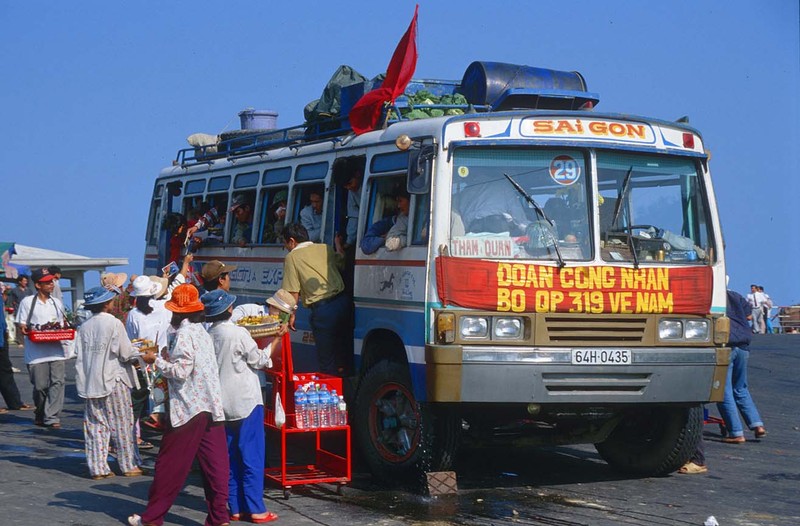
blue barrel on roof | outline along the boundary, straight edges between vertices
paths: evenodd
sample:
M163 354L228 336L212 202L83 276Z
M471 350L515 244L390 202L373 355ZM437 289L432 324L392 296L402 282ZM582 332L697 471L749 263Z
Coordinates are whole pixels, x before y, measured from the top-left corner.
M263 110L247 109L239 112L240 121L242 130L268 130L277 128L277 122L278 112L270 110Z
M557 96L559 92L569 93L586 92L586 82L579 72L567 72L535 67L497 62L476 61L469 65L464 74L459 91L464 95L469 103L476 105L488 105L500 110L504 105L513 106L513 99L509 94L529 95L539 92Z

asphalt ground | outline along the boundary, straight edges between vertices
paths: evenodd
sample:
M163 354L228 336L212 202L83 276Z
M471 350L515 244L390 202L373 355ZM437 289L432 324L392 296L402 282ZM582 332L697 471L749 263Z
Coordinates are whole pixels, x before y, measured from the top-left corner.
M356 469L351 483L340 496L333 485L296 486L287 501L281 488L268 487L264 494L268 508L279 515L278 525L390 525L401 524L458 525L702 525L712 514L721 526L800 525L800 409L800 335L764 335L755 337L750 359L750 390L765 422L769 435L757 441L750 432L744 445L723 444L717 424L709 423L703 429L709 473L635 479L618 475L601 460L592 446L570 446L547 448L464 448L457 463L459 494L431 499L403 489L388 490L374 485L369 476ZM126 478L121 476L99 481L90 480L85 464L82 428L83 401L76 396L73 366L68 369L66 402L60 431L34 427L31 410L0 414L0 525L57 525L90 526L124 524L127 516L143 510L151 477ZM193 472L166 520L166 525L202 525L205 518L202 486L197 472ZM24 371L14 376L25 400L30 403L30 384L22 362L22 348L11 347L12 362ZM158 448L142 452L146 464L152 465ZM144 437L158 445L158 434ZM711 416L717 416L716 407L709 406Z

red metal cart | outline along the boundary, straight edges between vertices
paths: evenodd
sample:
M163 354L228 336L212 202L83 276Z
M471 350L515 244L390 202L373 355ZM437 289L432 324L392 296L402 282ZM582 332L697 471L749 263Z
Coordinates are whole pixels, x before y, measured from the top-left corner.
M342 391L342 378L320 373L295 373L293 369L290 334L283 335L280 357L272 370L264 370L273 383L273 393L271 402L265 410L265 426L268 434L279 437L280 445L280 467L265 468L265 478L281 486L284 491L284 498L288 500L292 486L311 484L326 483L338 484L337 491L341 494L345 484L351 480L351 437L349 425L309 429L297 429L294 402L294 393L298 386L313 382L326 386L330 390ZM314 464L293 464L287 456L287 444L295 439L315 434ZM286 415L286 422L282 427L275 426L275 397L279 393ZM327 448L326 437L339 435L339 448L341 449L341 438L344 438L344 451L334 452ZM266 343L258 338L259 347Z

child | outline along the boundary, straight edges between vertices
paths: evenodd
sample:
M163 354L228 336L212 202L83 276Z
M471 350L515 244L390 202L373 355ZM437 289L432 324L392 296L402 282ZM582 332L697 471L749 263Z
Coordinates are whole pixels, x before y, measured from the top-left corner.
M131 388L139 386L131 361L136 359L137 355L128 338L122 323L109 313L117 292L96 286L84 294L84 306L94 315L79 327L77 338L76 386L80 396L85 399L84 428L87 463L93 479L97 480L114 476L108 465L109 439L112 434L116 445L118 462L126 477L142 476L142 472L135 464L135 444L130 392Z
M233 310L231 321L235 323L241 318L251 316L261 316L268 315L277 316L280 320L282 324L287 323L291 314L298 308L295 299L290 293L283 289L279 289L274 295L266 300L266 310L264 304L249 303L236 306Z
M228 503L231 521L246 520L255 523L264 523L276 520L278 515L267 511L263 497L265 455L264 432L264 410L257 370L272 365L271 355L279 349L281 339L277 337L270 342L264 350L260 349L245 328L236 326L230 319L236 297L221 289L217 289L202 295L201 300L205 306L206 321L212 323L209 333L214 343L221 387L230 466ZM287 331L284 325L279 336Z
M266 300L269 315L278 316L282 324L288 323L290 317L297 309L297 303L293 295L284 289L278 289L274 295Z

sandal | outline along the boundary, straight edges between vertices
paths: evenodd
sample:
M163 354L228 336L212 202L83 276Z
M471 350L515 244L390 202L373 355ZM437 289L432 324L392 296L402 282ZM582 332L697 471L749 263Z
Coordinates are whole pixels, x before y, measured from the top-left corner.
M137 444L138 448L141 450L147 450L155 448L153 447L155 446L151 443L143 440Z
M766 437L767 433L766 429L762 426L759 426L754 429L755 438L761 438Z
M251 515L249 519L250 522L258 524L271 522L278 519L278 515L272 512L268 512L265 516L261 517L255 517Z
M745 443L747 439L743 436L731 436L722 438L722 443L732 444L736 444Z
M708 472L707 466L697 464L691 461L689 461L678 470L678 473L683 474L699 474Z
M148 416L148 417L142 420L141 424L151 429L159 431L163 431L164 428L160 421L156 420L152 416Z

